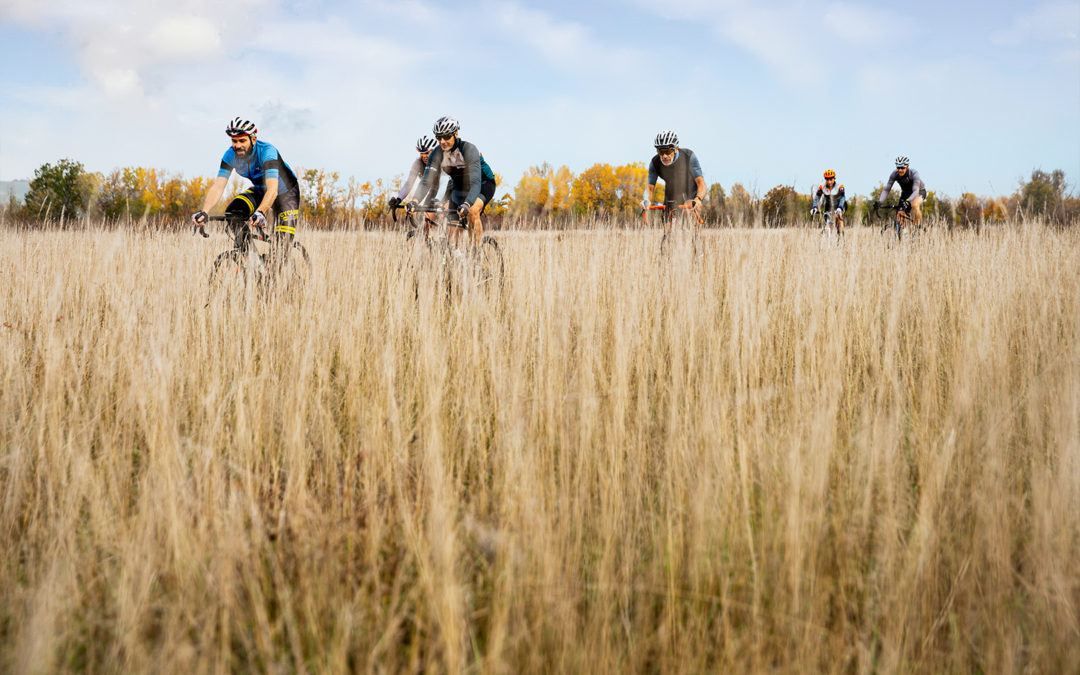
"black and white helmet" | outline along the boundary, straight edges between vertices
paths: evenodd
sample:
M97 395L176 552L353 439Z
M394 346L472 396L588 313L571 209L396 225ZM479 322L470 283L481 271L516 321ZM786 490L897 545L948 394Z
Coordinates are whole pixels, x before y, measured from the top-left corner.
M432 151L437 145L437 141L431 137L426 135L419 138L416 142L416 150L420 153L427 153Z
M457 133L461 127L455 118L449 116L445 116L438 119L433 126L433 132L436 137L448 135Z
M257 134L257 129L254 123L249 120L245 120L240 117L236 117L226 126L226 134L231 137L236 137L248 135L253 135Z
M673 131L669 130L665 130L657 134L654 141L654 147L658 149L661 148L672 148L677 146L679 142L677 134Z
M910 162L909 158L905 156L898 156L895 160L895 165L897 169L901 168L905 168L909 166Z

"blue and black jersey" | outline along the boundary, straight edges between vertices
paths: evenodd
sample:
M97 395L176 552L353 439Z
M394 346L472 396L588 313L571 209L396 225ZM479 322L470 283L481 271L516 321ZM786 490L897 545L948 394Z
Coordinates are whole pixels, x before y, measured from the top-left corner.
M298 184L295 174L274 146L264 141L256 140L248 157L239 159L231 146L225 153L222 159L218 176L227 178L233 170L252 182L253 186L261 192L265 190L265 179L270 178L278 178L278 195L294 190L298 190Z

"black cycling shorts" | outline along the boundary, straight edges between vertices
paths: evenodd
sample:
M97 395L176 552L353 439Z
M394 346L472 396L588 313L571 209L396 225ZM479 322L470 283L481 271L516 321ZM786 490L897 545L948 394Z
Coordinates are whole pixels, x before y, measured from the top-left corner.
M496 185L494 181L483 181L481 186L480 197L482 197L484 202L481 212L482 214L493 197L496 190ZM456 210L460 206L465 194L457 191L451 191L450 204L452 209Z
M298 186L293 189L278 195L271 208L271 212L268 219L274 224L274 231L295 236L296 223L299 216L300 198ZM250 217L254 212L261 201L264 191L255 187L251 187L236 196L226 208L226 214Z

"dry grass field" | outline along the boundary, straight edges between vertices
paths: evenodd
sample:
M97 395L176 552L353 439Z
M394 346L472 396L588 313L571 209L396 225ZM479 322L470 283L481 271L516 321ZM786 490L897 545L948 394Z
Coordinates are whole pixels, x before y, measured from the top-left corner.
M846 250L819 252L811 231L709 232L703 260L658 263L659 232L499 233L508 269L503 291L447 294L402 272L401 234L303 233L316 273L300 294L206 302L209 263L228 241L157 232L0 232L0 672L200 672L1080 672L1080 232L1015 224L985 232L935 236L910 249L886 251L868 230L855 231Z

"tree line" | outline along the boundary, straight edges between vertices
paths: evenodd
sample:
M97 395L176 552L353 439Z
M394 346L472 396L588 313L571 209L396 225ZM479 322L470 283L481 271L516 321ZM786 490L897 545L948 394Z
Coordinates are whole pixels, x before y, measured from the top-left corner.
M212 177L187 178L161 170L130 166L106 174L87 172L80 162L64 159L38 167L22 204L12 195L3 210L4 219L29 225L77 223L81 221L153 223L162 226L181 221L200 209ZM496 176L502 194L487 207L486 220L490 225L523 229L580 227L582 222L643 223L640 202L648 171L643 162L617 166L600 162L576 175L565 166L556 169L547 163L527 169L511 191L503 189L501 177ZM1080 198L1069 192L1064 172L1036 170L1009 196L979 197L967 192L955 199L929 191L922 210L926 217L951 227L979 227L1012 219L1040 218L1056 224L1074 224L1080 221ZM319 229L387 227L390 222L387 199L399 189L403 178L363 182L321 169L303 169L298 172L302 196L302 215L308 227ZM718 183L711 184L701 212L706 227L782 227L806 225L812 196L800 193L792 186L778 185L759 197L737 182L727 190ZM870 223L873 198L885 187L880 183L869 196L849 195L849 224ZM227 194L236 194L248 184L234 173ZM663 200L662 182L654 196ZM222 212L226 200L216 208Z

